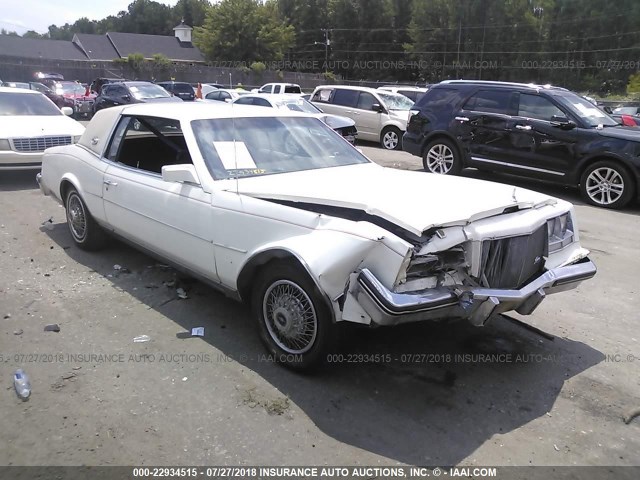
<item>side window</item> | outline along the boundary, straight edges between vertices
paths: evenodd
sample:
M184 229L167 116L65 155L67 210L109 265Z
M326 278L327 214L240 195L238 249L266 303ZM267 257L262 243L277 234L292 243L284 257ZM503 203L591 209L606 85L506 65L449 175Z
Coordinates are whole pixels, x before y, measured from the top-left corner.
M227 92L219 92L219 96L218 100L223 101L223 102L227 100L225 99L231 99L231 95Z
M317 102L321 102L325 103L329 102L332 90L328 89L321 89L316 92L313 96L311 100L312 101Z
M101 90L101 95L104 96L109 96L110 94L111 86L107 85L104 85Z
M247 97L240 97L233 103L244 105L252 105L254 101L253 97L245 98Z
M454 105L459 94L457 90L449 88L434 88L425 93L419 102L418 107L423 107L430 110L440 110L444 108L450 110Z
M112 96L120 97L126 95L129 93L125 87L118 85L113 85L109 90L109 95Z
M340 105L350 107L355 107L357 104L359 93L357 90L336 89L331 102L336 105Z
M178 120L155 117L128 117L124 116L117 127L108 150L108 159L129 167L150 173L161 174L163 165L171 165L192 163L180 125Z
M253 101L253 105L258 106L271 107L271 105L266 99L260 98L254 98Z
M211 100L218 100L219 98L219 92L215 91L208 93L205 97L206 99Z
M467 110L482 112L505 114L509 114L510 110L510 100L513 94L511 91L501 90L486 90L476 92L472 97L468 99L463 108Z
M272 93L273 86L272 84L268 84L264 86L259 90L259 93Z
M555 115L562 116L566 116L562 111L547 99L538 95L526 94L520 93L519 103L518 116L542 120L551 121L551 118Z
M371 93L365 92L360 92L358 99L357 108L365 110L371 110L374 103L379 103Z

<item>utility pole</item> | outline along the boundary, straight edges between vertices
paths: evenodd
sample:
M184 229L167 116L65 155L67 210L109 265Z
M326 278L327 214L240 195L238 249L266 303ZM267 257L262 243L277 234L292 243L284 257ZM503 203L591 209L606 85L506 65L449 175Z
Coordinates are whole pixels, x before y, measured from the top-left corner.
M328 51L330 44L329 33L329 29L321 29L322 33L323 31L325 36L324 42L314 42L314 45L324 45L325 49L325 73L327 73L328 65Z

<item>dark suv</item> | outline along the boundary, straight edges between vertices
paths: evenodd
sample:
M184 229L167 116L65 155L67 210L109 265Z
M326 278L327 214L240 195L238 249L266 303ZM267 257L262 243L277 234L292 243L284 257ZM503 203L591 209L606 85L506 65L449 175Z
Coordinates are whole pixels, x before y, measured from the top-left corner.
M169 92L170 94L178 97L184 101L194 101L195 97L195 92L192 86L188 83L183 82L167 81L157 82L157 85L159 85Z
M640 130L623 126L581 96L562 88L527 84L462 80L443 82L433 86L413 107L403 139L403 150L423 158L424 169L428 172L443 174L456 174L466 167L527 176L579 187L588 203L607 208L620 208L634 198L640 178Z

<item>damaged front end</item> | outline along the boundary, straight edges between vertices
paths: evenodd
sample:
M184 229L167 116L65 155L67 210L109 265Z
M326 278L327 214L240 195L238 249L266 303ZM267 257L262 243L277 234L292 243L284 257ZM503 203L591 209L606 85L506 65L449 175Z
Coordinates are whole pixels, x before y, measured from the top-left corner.
M513 310L523 315L531 314L547 295L575 288L581 282L594 276L597 268L587 257L588 251L580 247L572 211L566 211L549 219L551 206L524 210L487 218L464 225L433 229L423 235L424 241L414 243L414 247L407 255L393 285L389 288L367 267L351 274L343 299L343 319L381 325L392 325L409 322L450 318L465 318L477 326L484 325L491 316Z

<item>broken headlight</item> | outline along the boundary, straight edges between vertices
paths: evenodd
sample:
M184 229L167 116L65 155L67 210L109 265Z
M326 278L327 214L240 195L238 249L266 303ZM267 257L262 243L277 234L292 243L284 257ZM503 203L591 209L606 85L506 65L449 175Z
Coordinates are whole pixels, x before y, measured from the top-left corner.
M574 241L574 235L572 222L570 213L565 214L547 221L549 253L551 253L560 250L570 244Z

